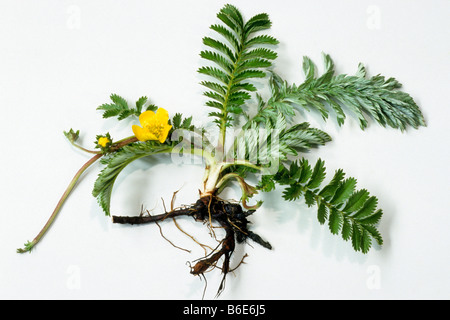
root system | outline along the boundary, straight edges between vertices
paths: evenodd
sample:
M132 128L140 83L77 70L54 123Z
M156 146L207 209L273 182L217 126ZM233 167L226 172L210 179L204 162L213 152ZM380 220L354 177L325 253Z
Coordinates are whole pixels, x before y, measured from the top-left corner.
M168 212L156 215L122 216L113 216L113 223L137 225L135 224L157 223L166 219L184 216L192 217L197 221L202 222L208 226L214 236L214 228L222 228L225 232L225 237L219 241L218 247L199 259L197 259L195 264L190 266L190 274L204 277L205 273L216 268L221 269L223 276L217 294L218 297L224 289L225 285L225 281L228 273L233 271L239 267L246 256L243 257L241 261L235 268L231 268L230 263L231 258L236 246L236 242L239 244L243 243L250 239L268 249L272 249L272 246L258 235L247 228L250 221L246 218L255 212L254 210L244 211L240 204L228 202L221 199L214 195L208 195L200 198L192 205L186 207L174 209ZM223 262L219 267L219 261Z

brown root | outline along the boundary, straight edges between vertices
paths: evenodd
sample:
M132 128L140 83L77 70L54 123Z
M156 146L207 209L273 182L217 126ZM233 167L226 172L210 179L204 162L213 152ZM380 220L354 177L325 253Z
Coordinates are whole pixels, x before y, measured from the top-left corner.
M113 216L113 223L130 224L134 224L157 223L168 218L173 218L181 216L188 216L192 217L197 221L206 222L211 230L213 236L215 237L212 224L215 222L225 231L225 237L219 241L219 245L207 255L197 261L194 266L190 266L190 273L204 278L204 274L216 268L221 269L223 277L218 290L217 297L221 294L225 287L225 281L228 273L233 271L241 265L246 255L234 269L230 268L231 257L235 249L236 243L242 243L250 239L256 242L266 248L271 249L271 245L259 236L248 229L249 222L246 218L255 211L244 211L239 203L231 203L220 199L214 195L202 196L194 205L182 208L174 209L172 204L172 211L157 215L142 215L133 217ZM222 266L217 265L222 258Z

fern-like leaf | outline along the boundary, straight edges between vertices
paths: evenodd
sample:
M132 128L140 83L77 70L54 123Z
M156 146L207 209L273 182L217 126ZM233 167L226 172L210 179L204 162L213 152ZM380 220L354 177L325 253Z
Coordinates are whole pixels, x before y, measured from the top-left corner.
M270 28L271 23L267 14L257 14L246 22L237 8L232 5L226 4L216 16L224 24L213 24L210 28L219 35L221 39L214 39L210 37L203 38L203 44L214 51L204 50L199 55L210 62L215 66L204 66L199 68L198 72L213 78L213 81L201 81L202 85L214 91L214 95L208 90L204 95L213 100L207 101L206 105L220 110L209 114L210 116L217 117L216 122L223 131L233 119L232 115L243 113L242 107L250 97L249 93L257 90L249 81L253 79L265 77L264 70L271 66L272 62L277 56L275 52L267 48L256 48L262 45L275 45L279 42L273 37L266 35L260 35L254 36L255 33Z
M343 124L345 119L345 109L347 109L358 118L362 129L366 128L368 123L364 114L368 114L382 126L389 126L403 131L409 126L416 128L420 126L425 126L425 120L418 106L410 95L399 90L402 85L395 79L379 75L368 78L364 66L359 64L356 75L352 76L343 74L335 75L334 64L329 55L324 53L325 73L317 78L314 64L308 57L304 57L303 68L306 78L304 83L299 86L290 86L287 91L296 97L299 106L317 108L323 113L326 105L330 106L335 112L339 124Z
M102 164L106 165L99 174L95 182L92 194L96 197L106 216L110 216L110 204L113 187L117 177L123 170L127 166L134 161L143 157L155 154L169 152L174 147L167 145L155 144L154 142L150 141L146 143L136 143L128 145L111 155L101 160Z
M254 117L248 120L248 122L256 121L265 116L273 115L273 110L281 111L286 117L292 117L297 109L314 110L318 111L324 119L328 118L331 109L334 113L340 126L344 123L347 113L353 114L359 121L361 129L365 129L368 124L367 114L382 126L389 126L403 131L408 127L416 128L426 125L424 118L418 106L410 95L400 90L401 85L395 78L386 78L380 75L368 78L364 66L359 63L356 75L350 76L345 74L335 75L334 63L328 54L324 54L325 72L320 76L316 76L316 67L309 57L303 57L303 71L305 75L305 80L301 85L289 84L278 75L273 72L269 81L272 95ZM247 122L244 126L250 126Z
M130 107L126 100L122 97L116 94L111 94L110 97L112 103L103 104L96 109L99 110L103 110L103 118L117 117L118 120L123 120L131 116L140 116L141 112L147 110L156 111L157 106L150 104L146 106L147 101L148 103L148 98L144 96L139 98L136 102L135 107Z
M288 167L281 165L279 171L274 175L265 177L257 187L261 190L271 190L275 187L267 188L267 185L276 183L287 186L282 194L286 201L297 201L302 195L305 199L305 203L309 206L316 204L318 208L317 217L320 224L325 224L328 220L328 227L332 234L340 234L344 240L351 240L354 250L367 253L372 246L374 239L380 246L384 242L376 227L382 216L382 209L377 209L378 199L374 196L370 196L366 189L355 190L357 181L353 178L344 179L345 175L341 169L337 170L332 178L326 185L321 187L325 178L325 168L324 163L320 158L313 168L306 159L294 162Z

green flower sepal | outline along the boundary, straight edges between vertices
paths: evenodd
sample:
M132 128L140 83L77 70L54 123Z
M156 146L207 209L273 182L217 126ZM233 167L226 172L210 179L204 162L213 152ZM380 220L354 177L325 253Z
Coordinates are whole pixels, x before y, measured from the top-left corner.
M65 131L63 132L66 138L72 143L76 142L78 140L80 132L79 130L75 131L71 128L68 132Z

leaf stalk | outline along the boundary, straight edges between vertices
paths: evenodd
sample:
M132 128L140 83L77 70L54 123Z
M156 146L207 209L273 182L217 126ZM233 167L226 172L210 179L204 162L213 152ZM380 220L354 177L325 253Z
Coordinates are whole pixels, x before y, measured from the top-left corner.
M42 229L38 234L31 242L27 242L24 248L17 249L17 252L20 253L30 252L36 245L41 239L50 227L54 221L60 210L81 176L87 169L99 159L104 155L101 154L96 154L80 168L71 181L57 204L53 212L48 220Z

